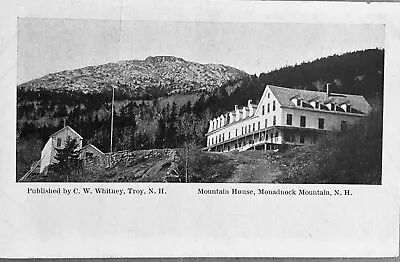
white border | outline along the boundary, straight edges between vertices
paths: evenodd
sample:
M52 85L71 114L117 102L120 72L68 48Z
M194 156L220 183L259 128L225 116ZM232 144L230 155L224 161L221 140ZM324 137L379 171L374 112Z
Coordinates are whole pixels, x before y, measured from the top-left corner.
M0 86L2 139L4 143L0 150L0 233L0 257L177 257L211 256L258 257L327 257L398 256L399 182L398 175L399 165L397 151L400 131L396 112L397 90L400 81L400 33L399 4L388 3L265 2L236 1L123 1L123 8L121 13L121 1L26 0L16 3L8 1L5 9L0 10L2 40L10 43L1 55L2 69L9 70ZM385 50L384 165L382 186L261 185L247 184L206 184L200 185L166 184L167 197L120 197L114 196L73 197L41 195L35 196L25 194L27 184L15 184L15 120L16 52L16 17L39 17L93 19L115 19L172 21L197 21L291 23L372 23L385 24ZM329 188L352 189L352 198L288 197L197 196L198 187L209 188L306 188L315 189ZM95 184L117 188L130 186L140 188L160 185L142 184ZM61 186L82 188L83 184L66 184ZM55 184L44 184L53 188L61 185Z

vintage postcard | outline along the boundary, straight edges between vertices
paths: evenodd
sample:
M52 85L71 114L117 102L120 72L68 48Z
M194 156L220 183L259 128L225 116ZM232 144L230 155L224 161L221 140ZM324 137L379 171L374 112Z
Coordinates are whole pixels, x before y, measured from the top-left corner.
M15 118L4 120L10 131L6 142L14 156L3 154L5 182L1 184L13 192L4 194L9 198L4 219L8 226L9 249L0 251L7 257L31 257L256 256L291 257L398 256L398 181L395 165L398 124L395 110L399 65L398 4L389 4L222 1L191 1L171 3L166 1L135 2L123 1L71 1L61 4L43 0L39 9L26 1L16 6L13 43L15 77L3 89L4 110L13 110Z

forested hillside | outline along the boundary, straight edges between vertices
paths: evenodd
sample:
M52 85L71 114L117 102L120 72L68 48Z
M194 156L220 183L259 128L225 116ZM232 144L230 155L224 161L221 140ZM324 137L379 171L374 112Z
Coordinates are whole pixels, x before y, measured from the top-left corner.
M297 65L289 66L266 73L262 73L258 76L250 76L247 81L234 91L224 104L232 108L232 104L245 104L248 99L252 99L256 102L260 98L266 84L274 85L292 88L318 91L323 91L327 82L331 83L331 91L334 92L352 94L359 94L364 96L368 99L375 96L382 97L383 93L384 65L384 50L374 49L353 52L340 55L336 55Z

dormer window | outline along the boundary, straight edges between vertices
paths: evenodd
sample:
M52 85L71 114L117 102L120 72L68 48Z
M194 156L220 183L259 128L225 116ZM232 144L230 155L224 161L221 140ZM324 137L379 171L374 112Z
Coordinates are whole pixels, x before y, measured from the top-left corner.
M296 99L297 103L297 106L301 106L301 100L300 99Z
M318 109L319 109L319 102L315 102L315 108Z
M335 111L335 107L336 109L335 104L331 103L330 105L330 109L331 111Z
M346 112L349 112L350 114L351 110L351 105L346 105Z
M61 147L61 142L62 142L61 138L57 138L57 147Z

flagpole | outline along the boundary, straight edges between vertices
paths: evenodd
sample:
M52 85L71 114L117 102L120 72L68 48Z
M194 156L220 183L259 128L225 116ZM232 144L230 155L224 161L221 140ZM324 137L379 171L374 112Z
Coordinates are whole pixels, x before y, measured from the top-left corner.
M114 113L113 115L114 107L114 86L112 86L112 100L111 117L111 134L110 138L111 136L110 143L110 152L114 151L113 150L113 117Z

